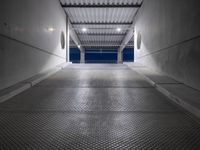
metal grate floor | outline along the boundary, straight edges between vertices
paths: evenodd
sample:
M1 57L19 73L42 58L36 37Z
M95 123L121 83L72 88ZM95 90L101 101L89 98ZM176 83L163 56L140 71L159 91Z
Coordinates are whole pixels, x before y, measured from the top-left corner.
M136 73L125 66L121 65L114 65L113 68L109 65L75 65L71 65L63 71L61 71L34 87L1 104L0 105L0 149L25 149L73 149L82 150L91 149L164 149L197 150L200 146L200 126L197 121L191 118L174 105L165 97L158 92Z
M35 87L31 89L0 105L0 111L44 111L71 111L75 112L96 111L151 111L155 112L172 111L179 111L177 108L168 102L168 99L159 93L153 88L53 88Z
M77 69L67 69L63 71L61 71L55 75L52 76L48 79L38 84L37 86L53 87L66 88L73 87L71 88L83 87L96 88L100 87L100 88L121 87L135 88L138 87L153 87L141 77L134 71L130 69L122 70L111 69L107 70L99 70L94 68L90 69L84 69L82 68L81 70Z

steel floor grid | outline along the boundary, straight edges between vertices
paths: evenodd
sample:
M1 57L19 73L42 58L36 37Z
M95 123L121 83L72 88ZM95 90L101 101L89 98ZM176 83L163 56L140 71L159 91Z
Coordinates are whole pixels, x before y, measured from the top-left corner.
M3 149L84 149L157 149L198 149L200 146L200 127L196 122L182 113L129 113L120 112L116 113L44 113L2 113L0 116L5 119L1 119L0 142L0 148Z
M66 88L71 87L77 88L75 87L88 87L90 88L95 87L93 88L104 87L106 88L111 87L127 87L131 88L140 87L153 87L149 83L144 80L139 74L134 71L130 69L124 70L111 70L113 69L108 70L88 69L78 70L80 69L68 69L68 68L52 76L38 84L37 86L60 87Z
M80 112L89 111L179 111L176 107L171 104L166 97L159 93L153 88L54 88L35 87L19 95L0 105L0 111L34 111L48 110L49 111L71 111L76 112L76 111Z
M124 65L72 65L52 76L30 89L1 104L0 105L0 149L11 149L16 150L39 149L43 150L50 149L75 149L79 150L94 149L161 149L199 150L200 145L200 126L197 120L193 119L150 85L138 74L128 68Z

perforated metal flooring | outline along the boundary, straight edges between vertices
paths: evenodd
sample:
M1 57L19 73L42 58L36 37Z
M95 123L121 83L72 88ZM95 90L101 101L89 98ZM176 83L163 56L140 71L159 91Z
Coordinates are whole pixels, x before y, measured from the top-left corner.
M0 105L0 149L65 149L121 149L173 149L188 150L192 149L196 150L200 148L200 126L197 121L191 118L174 105L165 97L158 92L141 77L136 72L132 71L125 65L113 65L71 65L64 70L47 79L36 86L5 102Z

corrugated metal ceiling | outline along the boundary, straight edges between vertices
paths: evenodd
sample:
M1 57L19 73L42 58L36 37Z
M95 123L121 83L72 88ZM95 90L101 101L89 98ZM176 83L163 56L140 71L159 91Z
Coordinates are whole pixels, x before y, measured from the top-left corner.
M137 8L78 8L80 9L74 8L65 8L65 10L70 18L72 24L75 23L89 23L93 22L98 23L106 23L104 22L115 23L119 22L122 23L128 23L132 22L135 12L136 14Z
M142 2L142 0L61 0L61 3L64 4L68 5L72 4L81 5L86 5L84 4L89 5L97 4L100 5L106 4L105 5L111 4L115 5L120 4L128 5L127 4L129 5L134 4L141 4Z
M135 15L139 7L129 7L129 5L141 5L142 0L61 0L61 4L67 6L64 10L65 10L69 17L72 24L74 30L77 34L80 40L82 45L87 48L88 47L99 47L99 48L107 46L108 47L119 47L127 32L130 28L133 21ZM86 28L88 32L83 32L81 28ZM123 29L120 32L115 29L119 28ZM103 7L87 7L88 6L101 6ZM134 43L133 40L129 42L129 45ZM105 5L109 5L109 7L104 7ZM118 5L122 7L113 7Z

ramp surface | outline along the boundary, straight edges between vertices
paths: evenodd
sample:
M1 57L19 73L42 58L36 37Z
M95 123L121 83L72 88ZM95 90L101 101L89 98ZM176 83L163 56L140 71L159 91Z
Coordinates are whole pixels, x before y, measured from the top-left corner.
M97 64L81 65L71 65L40 83L32 88L16 96L0 105L0 149L84 149L176 149L185 150L195 149L199 149L200 145L200 124L176 106L167 98L161 94L138 74L133 70L129 69L126 65L106 64Z

